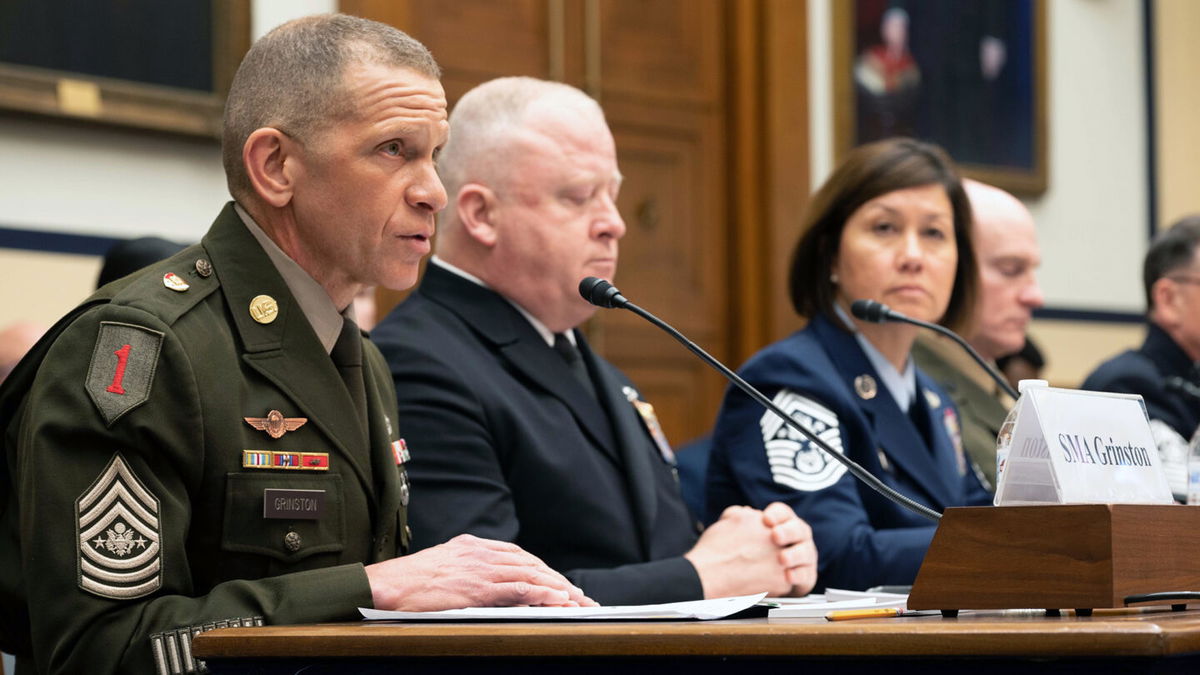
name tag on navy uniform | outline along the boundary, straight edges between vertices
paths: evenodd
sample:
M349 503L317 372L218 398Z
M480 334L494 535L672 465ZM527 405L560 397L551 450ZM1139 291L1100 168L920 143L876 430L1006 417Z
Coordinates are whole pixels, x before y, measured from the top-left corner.
M323 514L325 507L325 490L291 489L278 489L268 488L264 490L263 507L263 517L267 519L310 520L318 520Z

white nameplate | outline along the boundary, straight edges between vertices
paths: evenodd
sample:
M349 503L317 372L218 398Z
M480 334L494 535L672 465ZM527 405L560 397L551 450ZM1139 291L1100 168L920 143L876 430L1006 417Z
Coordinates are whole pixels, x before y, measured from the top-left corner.
M1108 503L1141 504L1166 504L1174 502L1162 468L1141 396L1041 387L1026 390L1014 427L1013 442L997 488L996 505Z

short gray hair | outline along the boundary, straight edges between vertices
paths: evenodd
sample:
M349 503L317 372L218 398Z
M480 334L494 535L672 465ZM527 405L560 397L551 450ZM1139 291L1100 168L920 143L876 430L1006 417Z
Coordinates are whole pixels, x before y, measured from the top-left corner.
M277 27L254 43L239 66L227 98L223 123L223 161L230 193L235 197L251 193L252 189L242 159L243 146L252 132L263 127L272 127L303 139L348 116L353 112L344 94L343 77L349 65L372 63L411 69L436 80L441 77L440 69L430 52L419 42L396 28L370 20L342 14L327 14L300 18Z
M599 105L585 93L567 84L528 77L503 77L486 82L470 90L456 104L449 118L450 128L449 140L440 154L438 161L439 172L451 201L465 183L480 180L501 181L500 169L507 164L508 156L504 151L526 125L530 109L537 103L551 97L569 104L574 103L594 110L603 119L603 112ZM442 214L452 218L454 209L446 209Z

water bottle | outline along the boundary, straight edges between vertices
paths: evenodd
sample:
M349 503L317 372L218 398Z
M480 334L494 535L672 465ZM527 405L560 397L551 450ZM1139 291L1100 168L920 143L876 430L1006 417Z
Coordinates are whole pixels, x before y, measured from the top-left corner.
M996 487L998 496L1000 482L1012 443L1015 424L1027 390L1036 387L1049 387L1048 381L1037 379L1028 379L1019 381L1018 386L1019 397L1007 415L997 436L996 443Z

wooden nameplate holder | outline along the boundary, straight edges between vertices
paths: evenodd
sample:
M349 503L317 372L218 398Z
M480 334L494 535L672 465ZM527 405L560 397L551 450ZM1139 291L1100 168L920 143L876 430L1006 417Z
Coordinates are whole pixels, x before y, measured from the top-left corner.
M953 616L959 609L1075 609L1084 616L1096 608L1124 608L1126 596L1169 591L1200 591L1200 508L1175 505L1114 505L1110 504L947 508L944 513L908 599L908 609L936 609Z

